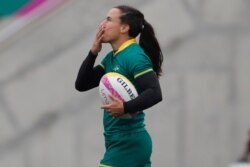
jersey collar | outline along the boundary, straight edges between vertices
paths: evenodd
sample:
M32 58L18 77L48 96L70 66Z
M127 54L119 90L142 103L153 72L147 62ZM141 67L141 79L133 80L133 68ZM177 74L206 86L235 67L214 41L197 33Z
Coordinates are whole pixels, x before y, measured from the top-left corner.
M117 55L117 54L132 44L136 43L136 39L134 38L129 40L128 40L121 45L117 51L113 53L113 56Z

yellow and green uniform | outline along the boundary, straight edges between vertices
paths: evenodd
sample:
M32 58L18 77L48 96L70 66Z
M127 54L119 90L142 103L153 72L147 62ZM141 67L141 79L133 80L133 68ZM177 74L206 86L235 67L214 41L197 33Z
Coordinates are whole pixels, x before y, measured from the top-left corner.
M150 158L152 150L152 142L150 137L145 128L144 119L145 114L141 110L134 118L130 119L115 118L111 116L108 112L104 112L103 120L106 152L101 162L100 167L150 167ZM111 52L107 54L100 64L106 73L110 72L114 72L119 73L129 79L135 86L139 94L141 91L135 81L137 77L153 71L153 67L152 63L150 59L145 53L141 47L137 44L135 39L131 39L122 44L120 48L115 52Z

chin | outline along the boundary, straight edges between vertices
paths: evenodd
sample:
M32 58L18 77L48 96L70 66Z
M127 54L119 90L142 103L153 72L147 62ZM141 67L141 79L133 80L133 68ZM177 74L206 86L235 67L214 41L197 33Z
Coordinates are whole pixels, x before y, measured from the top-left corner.
M106 39L102 39L102 43L109 43L110 41Z
M104 41L103 39L102 43L109 43L109 41Z

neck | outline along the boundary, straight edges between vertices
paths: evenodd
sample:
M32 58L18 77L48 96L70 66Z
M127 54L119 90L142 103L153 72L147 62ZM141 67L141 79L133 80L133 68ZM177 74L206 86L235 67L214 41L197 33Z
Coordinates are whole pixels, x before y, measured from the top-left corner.
M113 50L113 51L117 51L122 44L128 40L132 38L126 37L122 37L124 38L120 38L116 41L110 43Z

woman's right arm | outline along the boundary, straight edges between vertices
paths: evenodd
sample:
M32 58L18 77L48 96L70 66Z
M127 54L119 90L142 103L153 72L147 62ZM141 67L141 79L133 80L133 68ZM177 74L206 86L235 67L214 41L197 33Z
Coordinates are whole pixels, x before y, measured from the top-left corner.
M95 67L94 66L95 61L98 54L101 51L102 47L102 41L104 30L104 28L102 24L100 24L99 29L97 33L93 44L91 50L90 50L88 55L84 61L83 62L79 70L77 78L75 82L75 88L79 91L86 91L93 88L98 86L101 78L105 73L104 69L99 65Z
M88 55L84 61L83 62L80 68L75 82L75 86L76 90L81 91L86 91L93 88L98 86L101 78L104 74L105 72L103 68L99 65L95 67L94 66L94 65L97 55L94 54L90 51Z

